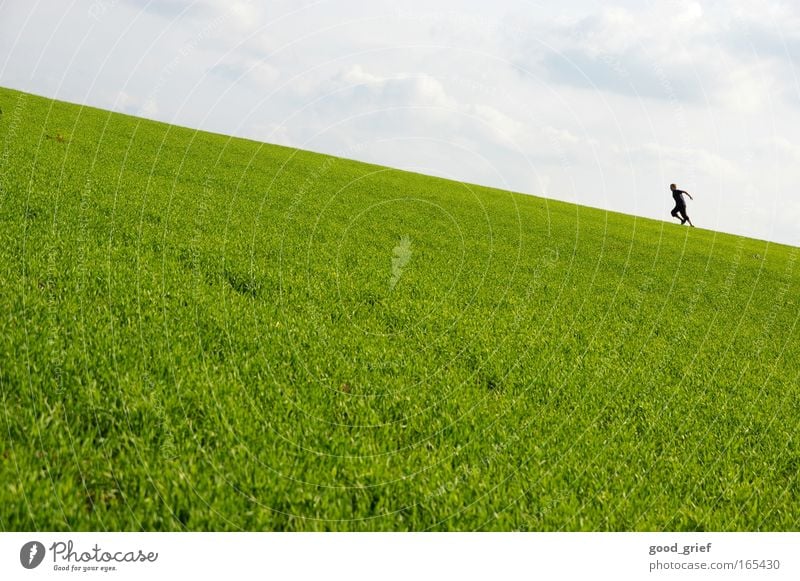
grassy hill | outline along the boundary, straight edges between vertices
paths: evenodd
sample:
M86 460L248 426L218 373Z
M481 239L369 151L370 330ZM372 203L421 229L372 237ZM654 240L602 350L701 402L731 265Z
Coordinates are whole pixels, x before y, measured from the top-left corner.
M162 124L0 89L0 455L0 529L231 530L786 530L800 526L800 413L797 249Z

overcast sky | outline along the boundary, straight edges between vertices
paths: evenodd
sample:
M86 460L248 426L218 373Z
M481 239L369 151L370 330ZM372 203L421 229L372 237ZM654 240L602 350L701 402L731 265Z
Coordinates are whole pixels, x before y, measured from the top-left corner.
M696 225L800 246L800 85L795 64L800 57L800 2L764 0L626 2L494 0L327 0L213 0L0 0L0 85L173 123L303 148L660 219L670 219L670 181L696 195L688 210Z

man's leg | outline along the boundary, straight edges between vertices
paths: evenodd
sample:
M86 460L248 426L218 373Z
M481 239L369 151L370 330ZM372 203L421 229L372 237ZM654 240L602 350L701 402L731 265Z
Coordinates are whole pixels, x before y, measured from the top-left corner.
M691 227L693 227L693 225L690 219L689 218L685 208L683 208L681 212L681 220L682 218L681 224L688 222Z
M671 213L672 217L680 219L682 225L684 222L683 220L679 215L680 208L677 205L672 209Z

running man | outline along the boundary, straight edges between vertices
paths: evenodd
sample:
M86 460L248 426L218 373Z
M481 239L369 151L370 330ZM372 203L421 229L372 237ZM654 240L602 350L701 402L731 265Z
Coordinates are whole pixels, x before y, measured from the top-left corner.
M671 184L670 187L675 204L675 207L671 210L671 215L681 220L681 226L687 222L692 227L694 226L688 216L686 209L686 202L682 195L688 196L693 201L693 197L687 192L677 189L676 184Z

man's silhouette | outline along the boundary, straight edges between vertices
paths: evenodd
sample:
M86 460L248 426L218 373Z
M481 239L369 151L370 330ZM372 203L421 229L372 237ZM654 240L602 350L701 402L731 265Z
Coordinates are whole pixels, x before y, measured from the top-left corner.
M671 215L681 220L681 226L687 222L693 227L693 225L686 211L686 203L683 194L693 200L692 196L687 192L677 189L676 184L671 184L670 187L675 203L675 207L671 210Z

